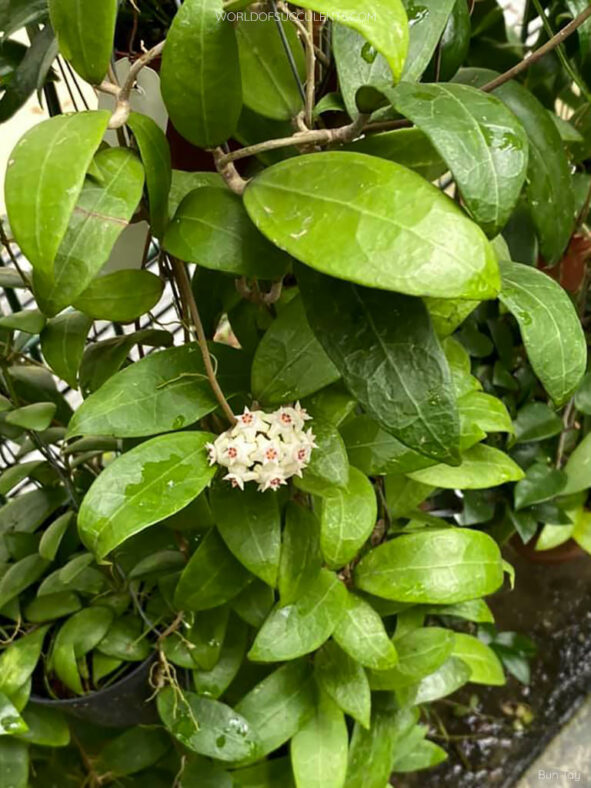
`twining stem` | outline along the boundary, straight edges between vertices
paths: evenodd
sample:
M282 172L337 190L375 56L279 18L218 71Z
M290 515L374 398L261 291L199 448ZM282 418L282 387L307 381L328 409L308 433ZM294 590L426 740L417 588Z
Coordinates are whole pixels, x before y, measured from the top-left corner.
M313 117L315 102L315 79L316 61L314 47L314 17L312 11L306 10L306 25L307 35L305 40L306 44L306 66L307 70L306 93L305 116L306 124L309 129L313 128Z
M169 257L174 277L178 285L182 300L188 307L191 320L193 324L202 355L206 374L213 392L217 399L224 413L231 424L236 423L236 418L218 382L213 365L201 319L199 313L185 265L183 262L173 257Z

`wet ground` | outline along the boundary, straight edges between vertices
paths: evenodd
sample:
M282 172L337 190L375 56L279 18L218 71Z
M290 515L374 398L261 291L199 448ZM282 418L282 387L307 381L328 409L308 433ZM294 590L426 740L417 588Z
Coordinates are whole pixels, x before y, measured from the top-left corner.
M449 761L436 769L406 777L395 777L392 782L401 788L457 788L491 786L528 788L546 783L559 786L591 782L591 557L584 555L566 563L550 565L532 563L508 548L506 556L516 568L516 584L514 592L503 592L491 600L499 631L517 631L529 635L537 644L538 652L533 661L530 686L525 687L512 677L504 687L490 689L470 684L454 697L466 705L477 696L474 712L458 714L462 710L445 700L435 706L441 721L434 723L431 738L449 751Z

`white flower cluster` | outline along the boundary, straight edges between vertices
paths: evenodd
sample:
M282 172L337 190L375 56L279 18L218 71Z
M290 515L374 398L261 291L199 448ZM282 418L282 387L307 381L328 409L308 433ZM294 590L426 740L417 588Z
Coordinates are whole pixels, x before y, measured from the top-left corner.
M298 402L294 407L282 407L273 413L246 410L237 419L236 425L219 436L214 443L207 444L211 466L216 463L228 469L225 479L230 481L234 487L244 488L245 482L257 481L259 491L276 490L293 476L302 476L303 469L308 465L312 449L317 448L314 435L311 429L305 430L305 422L311 418Z

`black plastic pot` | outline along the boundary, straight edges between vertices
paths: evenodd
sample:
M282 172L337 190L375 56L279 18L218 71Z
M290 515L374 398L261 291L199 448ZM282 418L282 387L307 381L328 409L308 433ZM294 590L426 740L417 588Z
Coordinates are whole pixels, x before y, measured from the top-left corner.
M78 719L105 727L127 727L158 722L158 716L155 703L151 698L155 693L149 682L150 673L156 657L152 655L128 674L112 685L89 695L71 699L55 700L32 695L30 699L30 704L54 708Z

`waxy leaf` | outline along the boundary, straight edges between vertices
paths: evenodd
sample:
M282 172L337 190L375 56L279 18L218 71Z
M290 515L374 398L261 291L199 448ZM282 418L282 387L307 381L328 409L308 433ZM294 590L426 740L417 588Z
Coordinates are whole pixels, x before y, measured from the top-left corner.
M144 182L144 170L136 155L131 150L124 148L100 150L93 161L98 177L87 176L75 206L65 234L57 252L53 271L35 270L34 286L37 300L46 315L54 315L73 302L80 293L84 291L108 259L116 240L127 226L141 199Z
M156 275L144 270L121 270L94 279L84 291L76 297L74 306L82 312L94 319L125 323L131 322L152 309L160 300L163 290L164 284Z
M117 776L132 774L148 768L162 758L170 748L170 739L165 731L158 727L138 727L126 731L122 734L109 740L101 750L97 763L97 768L100 773L110 773Z
M417 705L430 702L450 695L470 680L471 669L464 661L452 655L443 664L440 668L423 679L417 684L401 690L398 694L401 703Z
M205 698L191 692L176 690L172 687L166 687L157 696L158 712L166 727L185 747L194 752L223 761L232 761L246 759L257 752L258 740L255 730L248 720L228 706L218 701Z
M341 647L347 653L363 666L379 670L386 670L394 666L398 660L397 651L388 636L381 618L371 605L356 595L348 593L345 611L333 634L334 639Z
M311 327L342 376L344 383L370 416L407 446L434 459L455 462L459 461L459 420L447 361L431 326L426 308L421 300L402 295L363 288L325 277L300 266L298 276L304 302Z
M365 37L355 30L342 24L334 24L332 37L333 51L337 69L340 90L345 106L350 117L354 118L358 115L358 111L355 99L357 90L364 85L391 83L393 78L391 70L385 57L376 52L374 57L367 58L363 57L367 48L367 41Z
M259 631L248 656L251 661L269 662L293 660L317 649L330 637L343 614L346 600L346 588L335 574L323 569L316 579L309 584L304 594L290 605L275 607Z
M195 687L198 693L216 699L222 695L235 677L242 664L247 648L247 641L248 633L246 625L237 619L232 619L227 630L217 663L211 670L193 670L192 676Z
M507 455L497 449L487 445L480 444L473 447L464 453L461 464L455 468L441 464L409 473L411 479L426 484L447 489L484 489L500 485L510 481L520 481L524 476L522 469Z
M501 267L503 282L500 300L515 317L519 323L528 359L547 392L558 406L564 404L575 391L585 373L587 358L586 341L579 317L569 297L559 284L545 274L532 267L516 263L504 262Z
M297 788L340 788L344 785L347 769L348 741L348 732L343 713L337 704L325 692L319 692L316 708L313 715L295 735L291 742L291 756L292 766Z
M302 97L290 66L275 19L270 15L262 15L258 18L241 20L236 27L236 32L242 81L244 104L256 113L275 120L290 120L298 114L303 107ZM291 22L286 21L281 23L302 84L306 79L306 62L303 48L294 26Z
M64 623L57 634L51 654L51 667L62 683L76 694L83 695L84 693L77 661L95 648L103 638L111 625L114 615L113 611L106 607L96 605L82 610L75 614Z
M375 670L370 673L370 687L375 690L393 690L413 684L418 680L434 672L445 662L452 652L455 641L453 631L437 627L420 627L409 632L395 641L399 659L398 665L389 670Z
M45 572L50 563L37 554L31 554L9 566L8 570L4 572L0 580L0 609L2 609L7 603L16 598L19 594L38 580Z
M400 474L422 469L433 465L436 461L407 447L390 433L381 428L377 421L365 415L350 418L341 429L341 433L344 439L350 463L368 476L388 474Z
M245 206L255 224L275 244L306 264L322 272L363 285L415 295L483 299L495 297L501 285L495 254L481 230L447 197L418 175L395 163L362 154L347 152L325 152L286 160L267 169L250 182L244 194Z
M384 92L397 110L415 123L429 138L450 169L459 188L468 212L490 237L494 237L504 227L513 211L525 181L528 159L528 140L525 131L517 119L498 98L466 85L450 84L426 84L414 85L404 82L396 88Z
M57 37L61 54L67 59L82 78L94 85L100 84L107 73L113 50L115 29L118 7L118 0L101 0L100 4L91 0L78 0L74 4L70 0L48 0L51 23Z
M464 633L454 633L455 642L452 653L468 665L471 671L470 682L487 685L504 685L506 680L501 662L493 650L479 639Z
M281 543L281 517L276 495L272 492L261 494L252 483L247 485L244 490L234 489L226 482L221 482L213 487L210 498L211 505L218 530L231 552L248 570L272 587L276 585L279 566Z
M503 401L491 395L478 391L474 391L462 397L458 403L461 415L487 433L496 432L514 433L512 420Z
M448 170L447 166L426 135L419 129L415 127L373 134L368 134L348 145L346 149L361 153L365 153L399 163L423 176L426 180L433 181L441 177Z
M0 736L14 735L23 733L28 730L28 726L10 699L0 692Z
M22 252L35 269L51 277L58 248L66 232L71 215L83 185L87 169L107 127L110 113L103 111L56 116L33 127L20 140L12 152L8 163L5 186L6 206L12 232Z
M78 516L78 524L80 535L87 547L101 558L131 536L179 511L200 494L209 483L216 470L209 466L204 444L213 439L209 433L189 432L164 435L145 442L121 456L107 467L94 482L85 497Z
M285 272L289 263L289 258L269 242L257 229L249 218L239 197L228 189L211 186L203 186L192 191L183 199L167 229L164 239L164 248L179 259L199 265L209 269L241 276L269 279L280 278Z
M14 701L20 688L28 681L38 663L47 629L47 627L41 627L28 634L23 636L7 646L0 656L0 692Z
M319 574L322 566L322 555L320 549L320 525L314 514L308 509L293 502L289 502L286 508L286 522L283 532L278 583L281 605L288 605L294 602L304 594L306 589L315 581Z
M254 578L232 601L231 606L235 613L244 621L256 629L259 629L263 624L275 603L275 595L272 587L262 581Z
M301 478L296 478L294 482L296 487L309 493L321 496L330 495L337 488L345 488L349 483L349 463L345 445L336 427L320 418L315 418L310 424L315 438L316 447L312 452L310 461Z
M274 405L295 401L324 388L339 379L339 373L310 328L301 298L297 297L282 309L277 319L272 323L257 348L252 365L252 392L257 401Z
M54 372L74 389L78 388L78 372L84 351L86 340L92 321L88 316L76 311L70 311L48 321L40 336L42 352L47 362Z
M223 0L187 0L179 9L170 28L162 56L161 75L162 96L174 125L185 138L197 146L207 148L223 143L235 130L242 107L241 81L237 42L231 21L223 18Z
M164 133L154 120L146 115L132 112L128 119L127 124L133 133L145 168L150 212L150 223L152 232L156 238L161 238L168 223L168 202L172 179L170 147Z
M345 488L333 487L327 488L323 493L320 512L321 528L321 547L324 558L329 567L339 569L353 559L372 533L377 519L377 506L376 495L372 485L364 474L352 467L349 471L349 481Z
M569 458L564 470L567 476L567 483L562 492L563 495L570 495L585 490L591 486L591 435L587 435L575 449Z
M492 593L500 587L503 581L503 564L498 546L489 535L476 531L451 528L404 535L386 543L367 554L358 565L355 574L356 586L376 596L403 602L449 604L476 598Z
M428 740L422 740L409 752L396 759L393 765L393 769L395 773L415 772L421 770L430 769L447 760L448 756L446 750L434 743Z
M23 712L22 717L28 727L28 731L17 735L18 739L34 744L47 747L66 747L70 742L70 730L65 716L57 709L30 704Z
M403 0L407 13L409 25L409 47L406 61L401 80L410 82L419 80L429 63L441 38L453 8L455 0L423 0L419 6L411 0Z
M362 666L331 640L324 645L316 654L314 662L316 681L333 699L342 709L346 713L361 723L364 727L368 728L370 721L371 697L368 679Z
M56 413L56 407L55 403L36 403L38 404L28 405L8 412L5 417L5 421L10 424L27 429L37 431L44 431L49 427Z
M247 719L258 735L259 745L257 756L261 757L273 751L289 740L314 713L316 692L311 667L305 659L291 662L275 671L256 686L237 704L236 711Z
M24 310L10 314L0 318L0 328L21 331L31 334L40 334L44 327L46 322L44 315L38 310L33 309L29 310Z
M218 404L205 373L201 351L195 343L149 355L116 374L82 404L70 421L68 435L110 435L118 437L139 437L186 427L216 409ZM241 352L220 344L212 344L209 349L218 363L218 380L227 397L239 390L248 390L247 360Z
M67 530L73 521L74 517L74 512L67 512L54 520L43 532L39 545L39 554L48 561L54 560L62 540Z
M1 784L15 788L28 788L29 782L29 772L30 768L29 759L29 747L27 743L8 736L2 736L0 739L0 778Z
M215 528L211 528L198 547L181 575L174 597L175 606L179 609L197 611L217 607L235 597L247 584L251 577L244 567L234 558Z
M519 509L549 500L560 494L566 485L568 477L565 472L540 462L536 462L527 469L524 478L515 485L514 492L515 510Z

